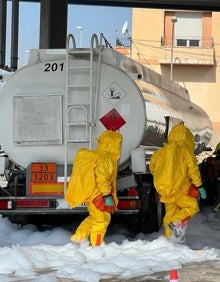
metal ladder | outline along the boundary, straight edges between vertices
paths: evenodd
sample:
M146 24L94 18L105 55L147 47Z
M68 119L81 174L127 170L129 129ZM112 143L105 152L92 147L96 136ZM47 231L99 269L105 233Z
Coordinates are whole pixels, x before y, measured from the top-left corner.
M94 33L91 38L91 44L89 49L76 48L75 39L73 35L69 33L66 43L66 82L65 105L65 129L64 131L65 135L64 139L65 147L64 174L64 195L67 187L68 159L68 148L70 143L87 143L90 150L92 146L92 129L96 124L97 100L99 88L99 81L101 58L101 47L98 43L98 37ZM74 79L78 71L82 71L82 74L86 74L89 79L80 84L75 82ZM84 59L88 60L88 64L85 66L74 66L70 64L72 58ZM74 100L74 94L81 90L85 92L83 93L85 101L83 102L78 102ZM80 138L75 138L70 135L70 131L73 132L75 128L80 128L82 135ZM94 56L97 56L96 80L94 85ZM82 120L78 120L77 113L82 117ZM72 42L73 47L69 48Z

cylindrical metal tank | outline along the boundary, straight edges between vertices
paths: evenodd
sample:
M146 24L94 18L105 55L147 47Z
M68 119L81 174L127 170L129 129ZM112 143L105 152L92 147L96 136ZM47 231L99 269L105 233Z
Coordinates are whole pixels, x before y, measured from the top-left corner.
M185 89L173 84L167 79L163 79L157 74L138 64L129 58L125 57L110 49L104 49L101 56L101 62L99 67L98 59L94 58L93 65L87 68L89 59L85 55L71 57L69 69L72 73L67 80L65 50L32 50L29 65L20 69L8 80L0 91L0 144L11 160L20 166L25 168L32 162L55 162L59 164L64 164L65 148L64 144L66 116L67 112L65 103L75 105L73 111L68 112L70 120L74 126L70 131L71 138L76 140L84 136L86 128L83 124L84 112L88 114L85 121L92 126L92 148L96 148L96 139L100 133L108 128L118 128L123 136L123 143L120 164L126 162L130 157L132 149L140 145L160 146L164 142L164 138L172 125L182 120L192 131L197 138L197 145L206 146L211 138L212 130L210 119L204 111L191 102ZM74 156L80 146L86 148L87 144L71 143L68 150L68 163L72 164ZM92 94L92 102L88 96L89 88L94 94L97 90L97 98ZM88 100L92 105L92 114L88 109ZM66 86L69 82L72 86L71 90Z

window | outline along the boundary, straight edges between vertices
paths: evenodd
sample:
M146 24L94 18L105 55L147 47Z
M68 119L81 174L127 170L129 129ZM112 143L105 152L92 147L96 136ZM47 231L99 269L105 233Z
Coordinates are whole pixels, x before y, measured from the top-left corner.
M174 38L176 38L176 46L189 46L198 47L201 45L202 31L202 13L196 12L177 12L175 13L177 20L175 24L174 34Z
M213 43L211 35L212 31L211 26L212 28L212 12L195 12L165 11L164 26L164 35L161 41L161 45L170 46L173 44L173 46L194 47L206 47L210 48L213 47ZM178 20L175 22L173 22L172 19L174 17Z

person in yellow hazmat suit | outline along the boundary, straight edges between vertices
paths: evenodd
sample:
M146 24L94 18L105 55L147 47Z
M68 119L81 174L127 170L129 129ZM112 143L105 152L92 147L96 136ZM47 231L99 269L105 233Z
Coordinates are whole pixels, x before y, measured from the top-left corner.
M101 245L104 241L106 231L111 219L111 213L117 210L118 201L116 191L116 182L118 163L121 153L122 135L118 132L110 130L106 130L99 136L97 148L96 150L91 150L84 148L79 149L74 159L73 167L66 193L65 198L70 207L74 208L83 203L86 204L89 214L78 227L74 234L71 237L71 241L78 243L85 241L90 237L90 242L93 247Z
M216 155L220 155L220 144L219 142L216 146L215 151L213 153Z
M165 206L165 215L163 220L165 237L175 243L185 243L185 234L188 220L192 218L195 214L199 212L199 206L197 198L199 194L202 199L206 199L206 190L202 187L201 177L196 157L194 153L194 139L193 135L187 127L183 124L178 124L172 128L168 136L168 142L161 148L154 152L150 160L149 169L153 176L154 185L159 195L161 201Z

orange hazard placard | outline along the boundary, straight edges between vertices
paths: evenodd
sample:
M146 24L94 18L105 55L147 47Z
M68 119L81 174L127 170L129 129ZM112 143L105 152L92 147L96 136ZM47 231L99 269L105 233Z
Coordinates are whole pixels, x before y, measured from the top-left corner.
M101 118L100 119L101 123L104 125L107 130L111 130L115 131L117 130L125 124L126 122L123 118L115 108L114 108L111 110L105 115Z
M54 182L57 180L56 165L55 163L32 163L31 166L31 181L34 182Z

